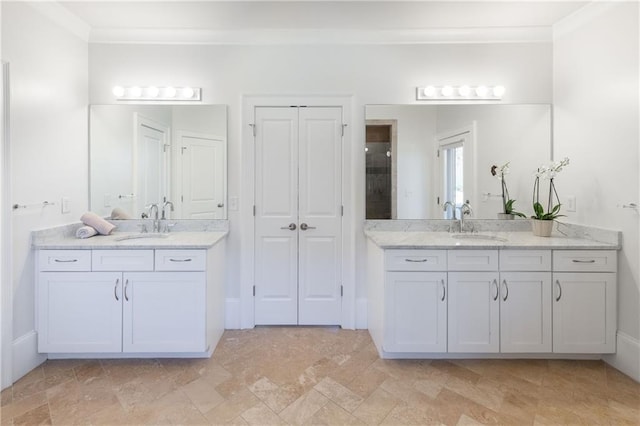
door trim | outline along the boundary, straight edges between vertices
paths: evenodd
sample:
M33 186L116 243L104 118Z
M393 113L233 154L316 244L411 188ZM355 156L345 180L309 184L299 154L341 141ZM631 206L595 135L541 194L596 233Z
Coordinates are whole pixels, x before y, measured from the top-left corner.
M355 279L355 216L352 183L356 179L352 174L358 168L352 167L352 145L351 141L352 127L351 119L354 115L352 95L320 96L303 95L295 96L285 96L247 95L242 97L242 115L240 132L242 140L242 171L241 180L240 237L242 249L240 256L241 271L240 276L240 328L251 328L255 327L253 287L255 281L254 256L255 244L254 239L255 229L253 211L253 204L255 197L255 171L247 165L255 164L255 152L253 130L255 107L312 106L316 107L329 106L342 108L344 130L342 150L342 201L344 208L342 219L342 267L340 273L344 291L342 301L342 316L340 325L344 328L355 329L355 294L356 290Z

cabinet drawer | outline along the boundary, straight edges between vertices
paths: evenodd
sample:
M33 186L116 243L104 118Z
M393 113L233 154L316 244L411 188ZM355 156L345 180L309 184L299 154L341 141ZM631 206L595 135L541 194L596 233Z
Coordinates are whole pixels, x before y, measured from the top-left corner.
M38 265L40 271L91 271L91 250L39 250L38 255Z
M155 259L155 271L204 271L206 268L206 250L156 250Z
M154 267L154 254L153 250L92 250L92 271L152 271Z
M551 250L501 250L499 254L500 268L501 271L551 271Z
M448 250L448 271L498 271L498 250Z
M389 271L446 271L447 267L446 250L432 250L410 249L402 250L385 250L385 268Z
M553 271L600 272L617 272L617 252L614 250L555 250L553 253Z

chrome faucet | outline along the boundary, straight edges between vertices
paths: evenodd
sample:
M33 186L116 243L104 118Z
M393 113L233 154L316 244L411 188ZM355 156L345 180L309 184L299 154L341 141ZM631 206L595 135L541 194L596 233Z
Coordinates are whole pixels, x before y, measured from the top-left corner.
M446 212L448 207L451 207L453 215L453 219L456 220L456 209L455 204L450 201L446 201L443 205L443 211Z
M158 215L159 217L159 211L158 204L154 203L151 204L146 207L149 209L149 217L153 219L152 232L159 232L159 227L160 229ZM155 215L154 212L154 208L155 210Z
M464 216L467 215L471 215L472 213L472 209L470 205L466 202L460 206L460 217L459 221L460 225L460 232L464 232Z
M163 220L168 219L168 214L167 216L165 212L167 206L170 206L170 211L173 212L174 210L174 205L171 201L165 200L167 201L164 201L161 218Z

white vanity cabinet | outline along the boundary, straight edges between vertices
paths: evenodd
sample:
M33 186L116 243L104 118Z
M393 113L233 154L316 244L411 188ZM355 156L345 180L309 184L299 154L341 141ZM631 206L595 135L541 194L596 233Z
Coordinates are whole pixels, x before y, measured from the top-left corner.
M554 286L553 305L553 351L559 353L614 353L617 323L616 312L617 288L616 290L617 252L612 250L594 250L590 251L568 250L556 250L553 259L554 265L553 282Z
M447 345L447 291L446 252L439 250L392 250L385 253L386 275L384 289L384 312L385 318L383 347L385 351L394 352L445 352Z
M38 351L51 354L160 354L164 353L202 355L212 351L224 329L224 293L222 275L224 259L220 259L222 248L215 249L183 250L147 249L133 250L38 250L38 303L37 307Z

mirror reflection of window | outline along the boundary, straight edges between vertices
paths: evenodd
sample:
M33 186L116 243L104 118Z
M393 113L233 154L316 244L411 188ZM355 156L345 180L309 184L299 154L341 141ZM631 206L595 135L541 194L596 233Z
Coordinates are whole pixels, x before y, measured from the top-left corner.
M455 204L456 209L460 208L464 202L464 181L463 177L464 163L464 157L463 140L455 143L443 146L442 151L444 176L443 177L444 186L443 191L445 201L450 201ZM448 209L444 214L444 219L453 219L453 209Z

